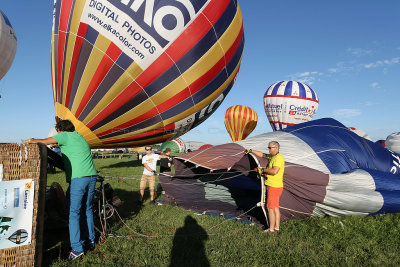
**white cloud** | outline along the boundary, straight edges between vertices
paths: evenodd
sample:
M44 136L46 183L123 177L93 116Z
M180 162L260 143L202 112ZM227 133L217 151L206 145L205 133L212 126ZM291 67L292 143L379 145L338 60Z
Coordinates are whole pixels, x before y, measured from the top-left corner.
M361 110L357 109L338 109L334 111L334 115L336 116L345 117L353 117L361 115Z
M334 73L345 72L354 70L354 63L352 62L338 62L335 67L331 68L330 68L327 70L331 73Z
M367 101L366 103L365 101L365 106L367 106L367 107L379 105L379 103L375 102Z
M388 66L400 63L400 57L395 57L391 59L381 60L379 60L375 62L364 64L363 67L368 69L371 68L375 68L384 66Z
M375 88L381 88L378 82L375 82L369 85L372 87Z
M373 54L373 50L362 48L348 48L347 51L349 53L352 55L359 57L368 55Z
M291 80L295 80L300 82L305 83L309 85L312 85L317 78L317 76L319 76L323 75L323 73L315 71L311 71L309 72L305 72L288 75L289 76Z

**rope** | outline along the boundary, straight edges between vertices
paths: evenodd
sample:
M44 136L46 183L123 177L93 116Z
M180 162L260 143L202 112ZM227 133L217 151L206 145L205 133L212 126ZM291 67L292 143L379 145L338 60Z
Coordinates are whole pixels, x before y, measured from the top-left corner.
M136 237L155 238L168 237L172 237L176 235L174 234L152 235L147 235L140 233L137 232L127 225L123 219L121 217L117 210L115 209L116 212L120 220L124 225L126 227L134 234L128 235L121 235L109 234L108 237L126 238L129 237ZM252 210L258 206L256 205L251 208L243 213L235 217L235 218L239 218ZM208 232L209 231L216 227L225 223L230 220L225 220L222 222L217 224L212 226L213 227L208 228ZM215 235L213 234L207 234L210 235ZM177 228L173 229L176 230L176 229ZM190 236L188 235L187 235L185 236Z
M303 212L295 210L288 208L287 208L280 206L280 208L290 211L306 215L314 216L313 215L312 213Z

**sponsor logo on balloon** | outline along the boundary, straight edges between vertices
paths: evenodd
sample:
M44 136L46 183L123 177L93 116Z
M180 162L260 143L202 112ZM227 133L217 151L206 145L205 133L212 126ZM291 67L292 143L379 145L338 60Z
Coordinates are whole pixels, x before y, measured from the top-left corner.
M392 153L391 153L393 158L393 162L394 166L393 165L390 171L391 173L395 174L399 171L400 167L400 159L399 155Z
M316 111L316 110L313 105L312 109L305 106L301 106L291 105L289 107L289 115L304 115L306 116L311 115L311 116L315 115Z

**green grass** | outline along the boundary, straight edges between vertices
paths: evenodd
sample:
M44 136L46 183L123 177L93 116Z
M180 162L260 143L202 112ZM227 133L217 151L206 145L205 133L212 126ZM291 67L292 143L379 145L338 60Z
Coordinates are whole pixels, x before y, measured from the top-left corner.
M114 195L118 195L124 203L118 210L126 223L132 231L116 218L112 220L111 232L115 235L128 236L126 237L108 237L105 243L98 245L95 253L89 254L79 261L70 263L63 261L62 257L68 250L68 237L63 229L45 230L44 251L44 266L63 266L191 266L264 266L268 265L277 266L302 266L306 265L327 266L351 266L372 265L398 266L400 262L400 232L399 215L395 214L361 217L334 218L330 217L288 221L281 225L282 235L265 235L260 227L248 225L221 218L201 215L180 208L167 205L159 206L149 205L148 195L144 206L140 208L136 203L139 187L139 180L134 178L140 178L143 168L140 162L132 159L96 159L95 164L103 176L124 177L131 177L131 180L114 180L108 181L114 189ZM48 175L48 184L57 181L66 189L65 177L62 172ZM143 237L136 234L139 233L157 237Z

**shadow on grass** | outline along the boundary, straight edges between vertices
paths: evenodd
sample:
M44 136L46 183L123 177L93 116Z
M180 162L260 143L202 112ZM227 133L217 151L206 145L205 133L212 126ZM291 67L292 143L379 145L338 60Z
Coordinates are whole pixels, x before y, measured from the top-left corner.
M206 256L204 243L208 238L206 231L200 226L194 218L189 215L185 219L185 223L183 227L177 229L174 236L173 243L173 247L171 251L170 263L169 267L186 266L211 266Z
M44 222L43 253L43 259L42 266L49 266L53 263L60 260L65 260L71 250L69 240L68 225L66 221L61 219L54 210L48 213ZM142 207L142 206L137 203L139 196L139 191L130 191L119 189L114 189L113 196L118 196L123 203L117 210L123 221L131 218L134 215L139 213ZM107 234L110 234L110 229L115 230L115 227L124 227L115 211L111 218L107 219ZM95 212L94 217L95 225L98 229L102 229L99 218L98 212ZM96 243L98 243L101 235L99 231L95 229L96 237ZM144 199L145 200L149 198L149 193L146 189ZM94 206L94 210L98 211L98 207Z
M143 166L141 160L132 160L128 161L122 161L117 163L111 164L107 166L103 166L102 168L112 168L129 167L136 167Z

